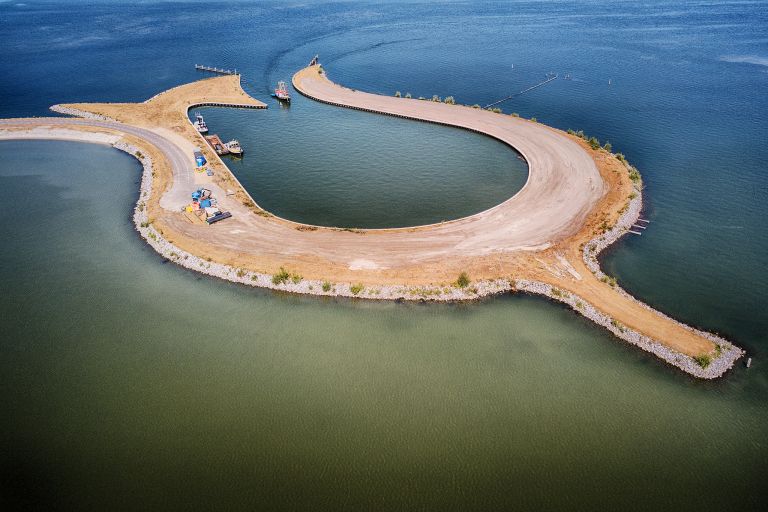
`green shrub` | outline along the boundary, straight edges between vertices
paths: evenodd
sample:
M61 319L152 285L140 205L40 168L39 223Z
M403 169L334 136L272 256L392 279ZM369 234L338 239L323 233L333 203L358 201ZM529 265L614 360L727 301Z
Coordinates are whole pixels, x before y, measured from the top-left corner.
M609 143L611 142L607 142L603 145L603 149L609 152L611 152L612 148L612 145Z
M518 118L521 116L516 112L514 112L510 114L513 117Z
M441 102L441 98L437 95L433 95L431 101L436 102Z
M470 278L469 277L466 272L461 272L457 279L456 284L459 288L466 288L471 282Z
M294 273L291 275L291 279L294 284L299 284L302 280L303 279L301 275Z
M272 283L276 285L285 284L290 277L290 273L284 268L280 267L280 271L272 276Z
M325 292L329 292L331 289L332 284L328 281L324 281L322 285L322 290Z
M623 163L626 162L625 156L621 153L616 153L615 156L619 161Z
M479 104L475 104L471 106L471 108L478 109L482 108L481 107Z
M599 140L595 137L591 137L588 139L588 143L593 150L599 149L600 145Z
M350 286L350 291L353 295L357 295L364 290L364 287L362 283L357 283Z
M411 99L412 97L411 93L409 92L407 92L405 96L406 99Z
M401 97L401 93L400 91L396 91L394 95L395 97L399 98Z
M700 354L702 355L694 356L693 359L700 367L705 369L706 368L711 364L712 360L710 356L706 354Z
M456 103L454 97L452 96L448 96L443 100L444 102L444 103L453 105Z
M537 122L537 118L536 117L532 117L531 116L530 121L535 122Z

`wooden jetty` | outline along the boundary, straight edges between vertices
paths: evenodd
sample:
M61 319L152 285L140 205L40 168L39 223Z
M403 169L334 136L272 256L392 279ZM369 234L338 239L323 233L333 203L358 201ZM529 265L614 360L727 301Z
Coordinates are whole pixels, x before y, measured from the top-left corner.
M229 151L217 134L203 136L205 139L218 155L224 155L229 154Z
M234 70L212 67L196 64L195 65L195 69L197 70L210 72L219 74L230 75L240 75L235 68Z

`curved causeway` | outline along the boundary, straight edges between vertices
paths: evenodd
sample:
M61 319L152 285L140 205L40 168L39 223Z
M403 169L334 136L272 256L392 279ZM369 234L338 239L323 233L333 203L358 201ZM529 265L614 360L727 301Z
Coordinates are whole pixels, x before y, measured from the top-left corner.
M216 104L259 109L266 105L245 95L236 76L212 78L176 87L141 103L103 103L56 105L55 111L85 118L0 119L0 138L60 138L110 144L135 155L144 165L140 197L133 216L140 235L164 257L195 271L245 284L300 293L380 299L433 300L469 300L495 293L518 291L541 294L563 303L628 342L699 378L715 378L729 369L744 352L723 338L683 325L631 297L599 269L595 255L626 232L640 215L641 187L630 179L636 172L625 161L602 149L593 149L580 138L534 122L459 105L381 96L348 89L330 81L320 66L310 66L293 75L293 86L307 97L333 105L463 128L491 136L517 149L529 163L528 181L517 194L495 207L468 217L428 226L371 230L328 228L296 223L273 216L260 208L192 126L186 114L191 104ZM182 213L191 192L198 186L210 188L224 210L232 212L232 219L209 226ZM207 159L214 176L194 172L193 150L199 147Z
M529 168L528 180L522 189L507 201L477 214L433 227L435 231L447 235L462 234L460 247L464 254L482 254L490 248L506 250L541 248L574 233L582 227L585 218L605 193L606 187L592 158L581 146L561 133L537 123L509 116L491 115L488 111L436 102L383 96L353 90L330 82L319 66L311 66L296 73L293 78L293 86L305 96L324 103L364 111L462 128L495 138L517 150L527 161ZM452 238L445 238L446 246Z

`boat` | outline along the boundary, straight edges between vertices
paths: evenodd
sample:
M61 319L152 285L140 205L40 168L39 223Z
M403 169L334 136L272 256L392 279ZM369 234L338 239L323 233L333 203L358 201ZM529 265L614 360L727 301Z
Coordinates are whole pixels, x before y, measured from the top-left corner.
M195 122L193 123L196 129L199 133L204 134L208 133L208 128L205 122L203 116L199 113L195 113Z
M237 140L234 139L224 144L227 149L229 153L235 156L242 156L244 151Z
M231 217L233 215L229 212L224 212L220 211L220 212L212 216L207 218L206 221L209 225Z
M206 141L208 142L218 155L222 156L223 155L229 154L229 151L218 135L215 134L211 135L205 136Z
M281 101L290 102L290 95L287 89L286 82L284 81L279 81L276 88L274 92L271 96Z

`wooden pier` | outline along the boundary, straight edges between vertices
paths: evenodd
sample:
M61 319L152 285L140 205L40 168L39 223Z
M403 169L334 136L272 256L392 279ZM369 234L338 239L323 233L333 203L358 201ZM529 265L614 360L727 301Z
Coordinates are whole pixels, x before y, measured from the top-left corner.
M197 70L210 72L219 74L228 75L240 75L235 68L234 70L212 67L196 64L195 65L195 69Z

